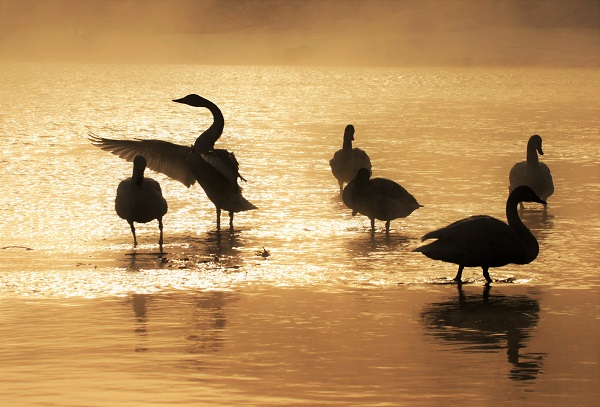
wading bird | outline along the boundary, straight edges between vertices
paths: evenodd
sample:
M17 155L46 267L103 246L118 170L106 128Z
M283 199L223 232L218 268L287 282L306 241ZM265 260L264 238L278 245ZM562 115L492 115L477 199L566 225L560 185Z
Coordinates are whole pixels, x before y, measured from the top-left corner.
M361 149L352 147L352 142L354 138L355 127L351 124L346 126L343 139L343 148L335 152L334 156L329 162L333 175L338 181L341 196L343 189L343 184L349 182L354 179L359 169L364 168L369 169L369 175L372 167L369 157L366 152Z
M159 242L160 253L163 249L163 228L162 217L167 213L168 207L167 202L162 195L160 184L156 181L150 178L145 178L144 173L146 166L146 161L143 156L137 155L133 161L133 172L132 177L121 181L118 186L115 202L115 210L119 217L126 220L129 224L134 238L134 247L137 246L137 241L134 222L145 223L157 219L160 233Z
M132 161L136 155L142 155L146 158L148 168L166 175L180 182L189 188L197 181L216 207L217 221L217 229L220 229L220 222L221 210L229 211L229 225L232 230L234 213L258 208L242 196L242 190L238 183L236 178L244 179L239 172L239 165L233 153L223 149L215 149L214 145L221 135L224 127L224 118L219 108L212 102L193 93L182 98L173 101L196 107L203 107L209 109L213 116L213 124L197 138L193 146L184 146L160 140L118 140L103 138L90 134L90 140L93 144L126 160Z
M488 271L489 267L501 267L509 263L520 264L527 264L531 262L538 256L539 246L535 237L519 218L517 207L521 202L534 202L546 204L530 187L525 185L516 187L510 194L506 203L506 215L508 223L486 215L476 215L455 222L443 228L427 233L422 237L422 241L430 239L438 239L430 243L415 249L416 252L421 252L429 258L460 265L454 280L461 283L461 278L464 267L481 267L487 284L492 282Z
M391 180L383 178L376 178L370 179L370 170L366 168L361 168L354 179L343 189L342 198L346 206L352 209L352 215L354 216L359 213L368 217L371 221L371 228L374 232L375 219L386 221L385 225L386 233L389 233L390 221L394 219L406 217L421 206L414 197L401 186L395 182Z
M554 190L553 182L550 170L547 165L539 161L538 153L544 155L542 148L542 138L537 134L530 137L527 144L527 157L526 161L522 161L515 164L510 171L509 176L509 193L520 185L529 185L541 199L545 200L553 194ZM519 203L522 210L524 204Z

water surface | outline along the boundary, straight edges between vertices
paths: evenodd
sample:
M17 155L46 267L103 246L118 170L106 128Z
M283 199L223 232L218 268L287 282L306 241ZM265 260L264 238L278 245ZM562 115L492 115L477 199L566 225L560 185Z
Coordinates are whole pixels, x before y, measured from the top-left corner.
M124 405L130 403L184 405L407 405L556 404L593 405L600 395L598 235L600 228L600 111L598 70L566 69L318 68L183 66L3 65L0 98L1 185L0 302L2 378L0 398L4 405ZM170 207L165 219L165 256L159 255L157 222L137 226L139 247L133 250L129 226L114 213L116 185L131 174L132 165L89 144L87 132L114 138L157 138L188 145L211 123L210 112L170 102L189 93L197 93L215 102L223 111L227 127L217 146L234 151L245 179L244 195L260 209L235 215L235 230L216 232L214 207L196 184L191 189L150 170L147 174L160 182ZM484 289L481 270L467 269L463 288L448 283L457 271L454 265L435 262L413 251L425 232L472 214L488 214L503 219L510 166L525 159L526 140L535 132L544 138L544 161L551 168L556 188L546 212L532 203L521 216L540 241L540 254L532 264L491 269L492 289ZM370 153L374 175L397 180L425 206L406 218L394 221L388 236L381 221L371 234L369 219L351 214L341 201L327 162L341 146L344 127L351 122L356 128L355 145Z

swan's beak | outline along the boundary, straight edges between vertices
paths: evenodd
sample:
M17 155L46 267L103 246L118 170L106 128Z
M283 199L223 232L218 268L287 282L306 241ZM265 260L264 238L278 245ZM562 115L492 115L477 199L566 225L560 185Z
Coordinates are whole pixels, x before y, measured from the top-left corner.
M184 103L182 102L183 98L179 98L181 99L174 99L171 101L179 103Z
M543 151L541 147L540 146L537 150L540 155L544 155Z

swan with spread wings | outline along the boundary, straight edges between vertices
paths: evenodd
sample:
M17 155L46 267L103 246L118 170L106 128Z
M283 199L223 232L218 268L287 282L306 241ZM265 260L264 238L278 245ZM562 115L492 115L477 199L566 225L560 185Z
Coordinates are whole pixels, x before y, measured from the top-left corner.
M229 225L232 230L234 213L258 208L242 196L242 190L236 179L246 180L239 174L239 164L234 154L224 149L215 149L214 145L221 135L224 127L224 117L219 108L212 102L196 94L191 94L172 101L196 107L203 107L209 109L213 116L213 124L197 138L193 146L184 146L161 140L118 140L99 137L90 133L89 138L93 145L112 153L128 161L133 161L138 154L144 156L147 162L147 167L163 174L182 183L189 188L197 181L215 206L217 215L217 229L220 229L220 222L221 210L228 211L230 220Z

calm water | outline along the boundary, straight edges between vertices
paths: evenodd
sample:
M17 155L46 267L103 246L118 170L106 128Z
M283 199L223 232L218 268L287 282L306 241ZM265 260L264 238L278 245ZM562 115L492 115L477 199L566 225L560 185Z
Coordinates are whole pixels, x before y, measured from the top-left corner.
M320 405L595 405L600 395L600 258L600 70L517 69L409 69L164 66L0 65L1 229L0 246L0 402L4 405ZM147 174L160 182L170 207L165 219L165 256L158 255L156 222L137 226L139 247L133 251L130 227L113 212L116 185L131 174L132 165L89 144L87 132L114 138L157 138L188 145L212 122L210 112L170 102L189 93L197 93L215 102L224 113L227 127L217 146L235 151L245 178L244 195L260 209L236 215L235 230L216 233L214 208L197 185L190 189L151 170ZM489 214L503 219L510 166L524 159L527 139L536 132L544 138L544 161L551 168L556 188L546 215L535 205L528 206L522 217L540 241L540 255L532 264L490 270L495 283L485 290L481 270L467 269L463 275L470 282L461 288L449 283L457 268L412 252L425 232L471 214ZM354 217L341 201L327 162L341 145L344 126L351 122L356 128L355 145L370 153L375 175L397 180L425 206L405 219L393 221L389 237L380 222L372 235L368 218Z

